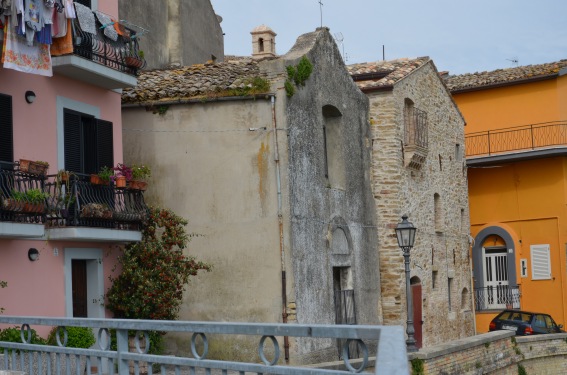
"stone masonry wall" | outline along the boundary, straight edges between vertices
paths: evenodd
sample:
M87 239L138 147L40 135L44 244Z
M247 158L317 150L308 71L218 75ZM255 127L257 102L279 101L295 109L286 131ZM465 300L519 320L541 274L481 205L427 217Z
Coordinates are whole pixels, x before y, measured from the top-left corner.
M517 375L521 365L529 375L558 375L567 373L567 334L540 335L529 337L514 337L513 332L501 331L497 331L453 341L424 349L408 355L410 369L414 365L413 375L441 374L446 375L475 375L479 374L502 375Z
M423 347L474 335L474 316L472 312L472 294L469 261L469 226L468 197L464 153L464 121L439 77L433 63L429 62L396 84L392 90L370 93L370 119L372 130L372 185L379 227L379 247L381 286L381 311L384 325L406 324L405 282L403 258L395 237L394 229L401 219L402 214L407 214L410 221L418 228L415 245L411 254L411 276L422 284ZM404 102L406 98L412 100L415 107L427 113L428 145L426 159L420 171L412 170L404 166ZM435 226L434 194L441 196L441 225Z

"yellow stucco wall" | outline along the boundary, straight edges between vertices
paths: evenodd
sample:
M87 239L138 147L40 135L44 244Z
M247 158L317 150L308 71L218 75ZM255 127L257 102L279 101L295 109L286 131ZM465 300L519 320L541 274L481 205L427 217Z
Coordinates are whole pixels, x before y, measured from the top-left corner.
M490 226L504 227L514 239L517 280L521 293L521 309L550 313L559 324L567 324L567 214L565 209L567 200L567 158L561 156L510 163L468 168L471 233L473 238L483 229ZM465 134L545 122L567 120L567 106L561 104L567 102L567 77L560 77L555 79L519 85L455 94L454 98L467 122ZM532 280L532 270L530 246L539 244L550 244L551 280ZM497 313L477 313L477 332L486 332L490 321ZM526 259L528 264L527 277L521 277L520 259Z

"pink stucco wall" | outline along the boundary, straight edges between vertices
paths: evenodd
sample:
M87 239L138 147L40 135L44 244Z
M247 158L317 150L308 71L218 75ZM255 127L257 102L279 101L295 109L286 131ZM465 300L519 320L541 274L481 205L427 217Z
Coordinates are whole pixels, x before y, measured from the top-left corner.
M59 168L57 164L56 101L58 96L64 97L100 108L100 118L114 123L114 138L115 162L122 162L122 139L120 94L61 76L47 77L23 73L17 71L0 68L0 93L12 95L14 130L14 154L15 160L22 158L46 161L50 163L49 173L56 173ZM36 99L34 103L28 104L23 96L28 89L36 93Z

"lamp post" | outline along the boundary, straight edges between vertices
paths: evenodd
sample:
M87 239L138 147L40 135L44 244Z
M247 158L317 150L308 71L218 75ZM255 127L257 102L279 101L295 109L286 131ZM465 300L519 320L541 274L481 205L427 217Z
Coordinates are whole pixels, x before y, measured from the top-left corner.
M402 249L404 260L405 269L406 287L407 324L406 332L407 336L406 344L408 352L414 352L418 350L414 336L415 332L413 322L413 304L410 286L410 251L414 244L416 229L412 223L407 221L407 215L402 215L402 222L397 224L396 231L397 239L399 247Z

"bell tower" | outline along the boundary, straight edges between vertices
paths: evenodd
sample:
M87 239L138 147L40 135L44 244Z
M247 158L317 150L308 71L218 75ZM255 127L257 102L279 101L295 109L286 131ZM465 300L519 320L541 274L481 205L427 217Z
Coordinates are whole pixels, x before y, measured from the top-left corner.
M275 46L275 37L277 34L270 28L264 25L262 25L255 28L251 31L252 38L253 50L252 56L255 58L270 57L276 57Z

